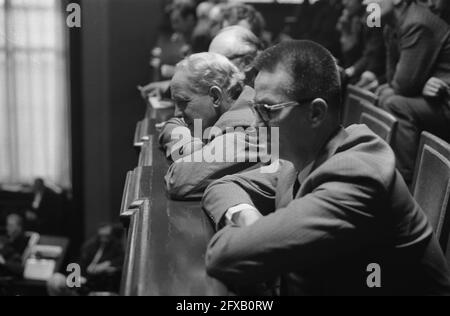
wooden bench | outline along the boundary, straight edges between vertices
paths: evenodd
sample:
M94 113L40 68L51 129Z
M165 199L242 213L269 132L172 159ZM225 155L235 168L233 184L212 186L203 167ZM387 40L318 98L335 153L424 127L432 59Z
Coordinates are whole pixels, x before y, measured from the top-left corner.
M207 275L205 267L205 254L207 246L214 233L213 225L203 211L199 202L176 202L169 199L166 194L164 182L164 177L168 168L168 163L155 140L155 135L151 135L148 140L143 141L140 147L139 166L127 174L120 216L127 229L127 249L123 272L121 288L121 294L127 296L167 295L172 296L224 296L230 294L223 284ZM155 121L149 120L154 127Z

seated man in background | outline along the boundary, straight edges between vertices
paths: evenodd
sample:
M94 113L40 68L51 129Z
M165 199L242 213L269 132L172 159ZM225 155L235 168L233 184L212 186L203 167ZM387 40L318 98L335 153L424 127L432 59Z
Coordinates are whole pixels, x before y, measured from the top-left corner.
M381 28L372 28L367 26L367 18L366 7L362 4L361 0L343 0L344 10L337 27L341 34L342 60L340 65L345 68L345 73L350 83L354 84L358 82L358 86L368 87L368 82L381 82L386 69L385 60L386 50L384 46L383 32Z
M213 181L226 175L241 172L256 165L258 161L257 142L253 128L256 118L244 90L244 75L224 56L213 53L204 53L192 55L179 64L171 85L172 98L176 105L176 116L183 119L170 120L163 129L160 136L160 143L168 158L174 162L169 169L166 178L166 184L169 195L174 199L200 199L205 188ZM219 157L209 161L211 156Z
M0 276L9 276L22 277L24 268L22 257L28 245L29 238L25 236L23 220L18 214L12 214L7 217L6 224L7 235L5 240L0 240Z
M81 287L77 289L69 289L67 286L66 277L61 274L56 274L49 280L47 285L48 291L51 296L72 296L85 295L94 292L105 292L118 293L120 285L121 274L124 257L124 253L123 230L120 225L114 225L106 224L99 227L97 234L94 238L86 242L82 249L80 262L82 281Z
M266 125L279 128L280 156L280 167L277 173L262 173L258 170L226 177L214 183L205 191L203 207L214 221L219 232L213 238L207 250L206 261L208 273L231 287L237 287L269 281L281 277L280 295L361 295L450 294L449 270L443 254L424 213L416 203L395 167L395 157L389 145L363 125L355 125L344 130L340 125L341 104L339 75L336 63L331 53L318 44L307 41L293 41L280 44L267 50L257 61L258 75L255 82L255 107ZM373 263L381 269L381 287L374 285L369 272Z
M253 87L256 72L253 66L256 58L260 53L262 49L262 42L251 31L241 26L232 26L224 29L213 39L209 48L209 52L220 54L228 58L239 70L245 74L245 84L251 87Z
M450 111L449 96L450 74L450 27L442 20L431 12L428 7L417 3L413 0L369 0L369 2L376 2L381 5L382 22L387 24L388 69L387 74L388 83L377 90L380 97L380 106L398 118L399 124L393 145L397 157L399 170L408 184L412 183L420 136L424 130L450 141Z
M173 34L170 35L162 33L158 39L157 45L152 51L151 62L150 62L152 70L151 83L143 87L139 86L138 88L143 98L147 99L150 94L157 93L164 93L168 89L170 82L175 70L175 65L191 53L194 30L197 24L197 16L196 7L193 0L180 0L175 2L167 8Z

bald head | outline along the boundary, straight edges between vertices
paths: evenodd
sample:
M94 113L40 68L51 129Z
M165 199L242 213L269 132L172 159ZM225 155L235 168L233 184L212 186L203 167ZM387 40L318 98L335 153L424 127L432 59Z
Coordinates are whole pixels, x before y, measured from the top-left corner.
M197 18L200 19L208 19L211 11L213 9L214 5L213 3L209 2L201 2L197 7Z
M260 40L249 30L240 26L233 26L224 29L214 38L209 48L209 52L216 53L225 56L231 61L242 71L246 72L256 57L261 47Z

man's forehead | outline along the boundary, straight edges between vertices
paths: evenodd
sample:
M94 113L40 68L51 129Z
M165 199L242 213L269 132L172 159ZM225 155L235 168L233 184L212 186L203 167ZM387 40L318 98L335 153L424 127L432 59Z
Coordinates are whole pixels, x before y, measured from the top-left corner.
M267 98L265 97L271 96L276 97L285 95L290 86L291 78L287 71L282 67L278 67L273 71L261 71L257 76L255 81L255 85L256 99Z
M218 53L225 56L229 56L242 53L248 50L248 49L244 43L239 43L238 38L230 34L220 34L212 43L210 48L210 52Z

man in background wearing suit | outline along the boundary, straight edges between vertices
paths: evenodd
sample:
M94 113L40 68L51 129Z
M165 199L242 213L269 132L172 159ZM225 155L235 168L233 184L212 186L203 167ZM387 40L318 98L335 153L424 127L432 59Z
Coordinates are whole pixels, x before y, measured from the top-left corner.
M407 183L411 185L420 140L420 136L423 131L428 131L450 142L450 94L450 26L436 15L432 13L428 7L413 0L369 0L365 2L375 2L380 4L381 10L382 23L386 26L386 36L388 51L387 84L382 86L378 90L381 107L393 114L398 119L399 123L393 146L396 152L399 170Z
M280 44L265 51L257 61L258 75L255 82L255 107L265 124L279 128L281 162L277 173L262 173L258 170L223 178L214 183L206 190L203 205L219 231L213 238L207 250L206 261L208 273L233 288L266 282L281 277L280 295L328 295L429 294L433 295L450 294L449 271L442 252L424 213L413 199L395 167L395 157L389 145L364 126L356 125L343 129L340 125L341 101L340 95L341 87L336 63L331 53L316 43L305 41L293 41ZM381 287L372 288L368 279L368 268L374 264L381 268Z
M25 235L23 218L16 214L11 214L7 217L6 224L7 235L5 239L0 239L0 276L10 276L21 277L24 269L22 262L22 257L28 245L29 238Z

